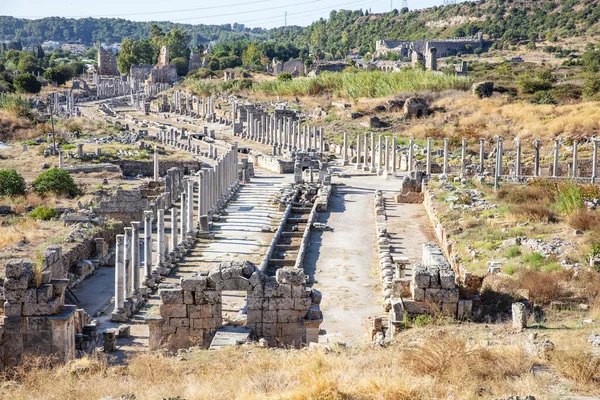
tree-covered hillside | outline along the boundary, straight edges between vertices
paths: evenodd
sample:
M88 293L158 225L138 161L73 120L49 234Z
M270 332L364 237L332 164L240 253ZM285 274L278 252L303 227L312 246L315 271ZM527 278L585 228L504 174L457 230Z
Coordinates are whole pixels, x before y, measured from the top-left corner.
M596 34L600 29L600 0L482 0L412 11L406 9L371 15L361 10L351 11L332 11L327 19L322 19L306 27L283 27L267 30L259 28L248 29L236 24L216 25L195 25L166 22L154 22L165 32L178 28L189 35L191 47L210 41L227 41L241 38L290 42L302 47L309 45L329 52L351 48L362 48L364 52L379 39L393 40L461 36L467 36L481 31L492 38L509 42L556 36L573 36ZM149 37L153 22L136 22L119 19L104 18L100 19L87 18L83 19L49 18L29 20L0 16L0 41L20 39L25 44L35 44L45 40L95 42L122 42L124 38L140 39Z

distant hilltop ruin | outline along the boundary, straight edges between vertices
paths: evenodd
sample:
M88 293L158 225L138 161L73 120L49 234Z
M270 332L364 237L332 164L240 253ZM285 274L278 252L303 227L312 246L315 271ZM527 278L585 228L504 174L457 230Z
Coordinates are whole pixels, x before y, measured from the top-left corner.
M415 52L425 59L425 55L429 53L429 49L435 48L437 52L437 57L446 57L454 55L460 52L464 52L468 50L467 45L473 48L481 47L483 44L483 36L480 31L477 35L463 38L438 39L430 40L400 41L394 41L380 40L376 42L376 46L375 57L379 57L391 52L397 53L402 57L414 57L413 52Z

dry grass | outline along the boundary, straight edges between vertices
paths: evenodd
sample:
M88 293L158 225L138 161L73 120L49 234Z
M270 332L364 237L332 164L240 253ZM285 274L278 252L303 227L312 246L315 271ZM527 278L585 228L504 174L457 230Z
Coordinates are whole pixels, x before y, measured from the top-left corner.
M38 132L32 125L31 121L27 118L15 116L5 110L0 109L0 141L10 141L15 140L17 141L30 139L38 136Z
M562 298L564 294L563 283L568 279L569 271L550 272L544 272L531 269L524 269L519 271L517 277L519 286L523 289L527 291L529 295L528 299L536 304L548 304L552 301Z
M0 217L0 250L10 246L20 241L24 241L31 242L45 236L45 234L41 229L40 222L30 218L20 218L14 223L8 219Z
M596 357L587 349L579 347L566 350L557 350L551 353L550 361L560 375L576 383L582 390L589 390L600 385L600 358Z
M86 400L132 393L139 399L183 398L189 399L388 399L477 398L483 385L487 395L532 394L538 396L544 392L545 380L532 380L529 371L532 362L515 346L497 346L492 349L468 348L464 340L451 334L436 333L414 348L394 344L387 348L334 348L334 353L311 352L292 350L266 350L254 348L229 348L215 352L193 351L180 357L167 357L150 353L139 354L130 360L128 367L111 367L104 361L86 360L74 362L62 368L52 369L43 365L20 371L0 388L0 397L18 400L45 398Z
M600 228L600 214L596 211L589 210L585 208L569 216L568 221L569 226L574 229L578 229L583 231L587 231Z
M511 209L511 213L515 218L516 220L521 222L525 221L529 221L547 223L557 222L557 217L555 213L551 208L546 205L542 203L531 202L531 203L522 204L514 207Z

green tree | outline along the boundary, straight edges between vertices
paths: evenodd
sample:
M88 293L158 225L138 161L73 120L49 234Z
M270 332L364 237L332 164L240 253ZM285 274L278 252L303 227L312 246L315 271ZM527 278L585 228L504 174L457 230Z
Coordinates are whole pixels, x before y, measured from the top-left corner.
M67 78L63 72L59 69L57 68L49 68L51 69L47 69L44 73L44 78L51 82L55 83L58 85L63 85L67 82Z
M41 84L34 75L26 73L24 74L20 74L13 79L13 83L15 88L18 92L27 93L39 93L41 89Z
M22 73L31 73L35 72L39 69L37 65L38 61L34 55L30 53L23 53L19 59L18 64L18 70Z
M282 82L290 81L292 80L292 76L291 73L287 72L283 72L278 76L278 80Z
M243 52L242 57L242 61L244 65L253 68L262 67L262 54L254 44L250 44L247 49Z
M125 74L129 72L131 65L138 64L144 64L142 63L151 64L155 62L155 49L152 44L152 42L148 39L137 41L129 39L125 39L121 44L121 49L117 57L117 63L120 72Z
M188 62L185 58L179 57L171 60L171 64L175 65L177 72L178 76L183 76L187 75L188 71Z
M171 59L178 58L182 58L189 59L189 52L188 45L190 38L188 34L184 32L180 29L176 28L167 33L164 40L164 44L169 48L169 52Z

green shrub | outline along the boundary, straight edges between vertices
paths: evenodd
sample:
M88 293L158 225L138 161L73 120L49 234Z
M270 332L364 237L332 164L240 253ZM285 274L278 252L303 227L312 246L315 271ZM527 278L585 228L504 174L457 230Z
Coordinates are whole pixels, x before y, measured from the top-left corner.
M15 169L0 169L0 196L24 195L26 190L26 185L23 177L18 174Z
M523 258L523 261L531 266L536 269L540 269L542 267L546 260L544 256L540 253L538 252L534 252L527 255Z
M292 76L291 73L287 72L283 72L278 76L278 80L283 82L287 81L291 81L292 80Z
M559 186L555 199L555 204L558 211L566 215L570 215L580 210L584 207L584 201L583 196L579 187L575 182L567 182Z
M427 314L423 314L415 317L413 321L414 326L419 327L424 327L428 325L430 325L434 322L432 316Z
M65 144L61 146L62 150L67 150L74 149L77 147L73 144Z
M29 93L39 93L41 89L41 84L34 75L27 73L17 75L14 79L13 83L15 87L18 92Z
M37 193L44 193L53 192L62 195L74 196L79 193L79 191L72 177L65 170L54 168L40 174L33 182L32 185Z
M522 253L520 247L521 246L516 245L507 249L503 254L504 257L509 258L514 258L520 256Z
M21 117L26 116L29 112L30 108L30 104L28 100L20 96L21 95L2 93L4 94L0 94L0 108L5 110L12 115L16 117Z
M29 215L30 217L35 219L47 221L57 216L57 212L54 208L42 205L40 205L35 208Z

